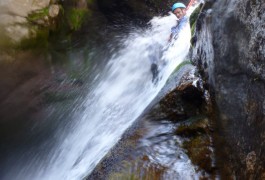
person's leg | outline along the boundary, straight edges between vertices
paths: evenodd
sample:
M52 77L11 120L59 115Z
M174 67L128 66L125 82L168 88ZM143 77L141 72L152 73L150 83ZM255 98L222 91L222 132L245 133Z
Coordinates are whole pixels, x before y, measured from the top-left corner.
M157 82L158 78L158 68L157 64L153 63L151 65L152 78L152 82L155 83Z

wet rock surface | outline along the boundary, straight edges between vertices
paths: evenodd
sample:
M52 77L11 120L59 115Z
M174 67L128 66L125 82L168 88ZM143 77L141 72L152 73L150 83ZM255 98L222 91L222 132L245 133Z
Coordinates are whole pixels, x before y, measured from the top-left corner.
M234 2L228 1L207 1L203 11L198 20L196 37L197 41L193 53L193 60L203 76L207 80L216 103L215 107L218 131L225 139L218 149L225 151L226 155L222 155L219 162L224 171L223 178L228 178L232 176L245 179L262 179L264 176L265 158L264 151L265 147L264 140L265 123L264 108L264 91L265 85L264 81L265 43L265 30L264 25L265 19L264 2L260 1L242 0L238 0ZM228 163L232 166L227 168Z
M159 103L156 107L158 107L157 113L163 116L172 120L176 120L178 121L198 114L206 111L205 107L210 103L208 99L208 91L204 87L204 83L200 77L198 76L194 66L190 65L186 65L180 69L176 74L175 78L169 80L177 82L174 89L173 89L162 98ZM165 88L166 90L167 86L166 84ZM163 88L162 91L163 93Z
M211 177L213 178L216 173L216 166L214 163L215 156L214 154L214 150L213 146L211 129L209 119L207 116L194 116L179 125L176 131L176 134L182 137L186 138L183 144L183 147L186 151L192 162L196 165L198 169L205 171L208 174L205 176Z

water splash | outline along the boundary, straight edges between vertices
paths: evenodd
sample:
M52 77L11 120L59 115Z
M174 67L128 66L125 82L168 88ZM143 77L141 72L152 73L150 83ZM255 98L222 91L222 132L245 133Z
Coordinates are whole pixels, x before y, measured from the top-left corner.
M127 37L123 39L123 48L111 56L110 59L102 71L101 75L97 76L97 84L93 84L93 89L88 93L87 97L82 105L84 110L76 112L75 118L67 132L67 136L62 132L58 132L56 136L58 143L55 148L50 151L46 162L41 161L33 157L33 162L26 166L18 173L10 175L5 179L43 179L47 180L62 179L68 180L81 179L88 175L113 146L117 143L123 133L139 116L155 97L166 82L168 78L173 71L184 59L188 52L190 45L190 29L189 25L181 32L178 39L170 46L168 46L168 40L171 26L175 25L176 18L171 14L166 17L156 17L150 21L150 28L143 32L134 31ZM150 68L152 62L151 55L156 53L161 55L158 61L159 70L158 81L154 84L152 81L152 75ZM151 48L155 46L160 48Z

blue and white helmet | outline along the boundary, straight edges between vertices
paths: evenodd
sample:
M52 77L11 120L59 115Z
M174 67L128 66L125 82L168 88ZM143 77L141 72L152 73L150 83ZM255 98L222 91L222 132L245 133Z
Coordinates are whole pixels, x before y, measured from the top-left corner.
M180 8L186 8L186 6L182 3L177 3L173 4L172 8L172 12L174 12L175 9Z

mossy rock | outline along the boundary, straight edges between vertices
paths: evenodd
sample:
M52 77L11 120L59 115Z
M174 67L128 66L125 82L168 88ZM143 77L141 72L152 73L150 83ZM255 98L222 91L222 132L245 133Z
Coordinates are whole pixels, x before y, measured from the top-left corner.
M41 48L45 49L48 47L49 43L50 32L55 30L58 26L59 21L59 13L64 11L63 10L61 5L52 5L42 9L31 12L26 18L28 22L27 24L21 24L19 25L27 27L29 31L29 35L25 38L21 39L19 43L15 45L17 48L25 50L26 49L32 49ZM50 11L49 13L51 7L56 7L57 11L56 12L58 16L50 17Z
M32 23L32 24L36 25L36 24L40 26L50 28L48 29L53 29L57 27L58 20L59 18L59 14L64 12L62 5L57 4L53 4L49 6L42 9L31 12L27 17L28 22Z
M70 6L64 6L64 4L56 4L57 7L59 7L59 12L58 16L54 17L50 17L49 10L53 5L44 8L39 10L35 11L28 15L27 19L30 24L27 25L32 33L27 37L21 40L19 44L19 48L25 49L36 48L36 47L47 48L52 42L56 47L56 42L60 42L60 39L67 39L70 45L72 37L72 33L79 30L87 19L92 15L92 11L86 7L82 8L78 8L73 4ZM94 0L87 1L89 5L94 4Z
M190 24L192 36L195 32L196 22L198 18L202 8L201 6L198 6L193 12L190 17Z
M49 7L46 7L40 10L35 11L28 15L27 19L31 22L36 22L36 21L44 19L49 16Z
M30 37L25 38L21 40L19 44L16 45L16 48L24 50L29 49L38 49L47 48L49 43L48 44L49 33L49 29L45 28L42 28L35 26L33 28L32 26L33 35Z

